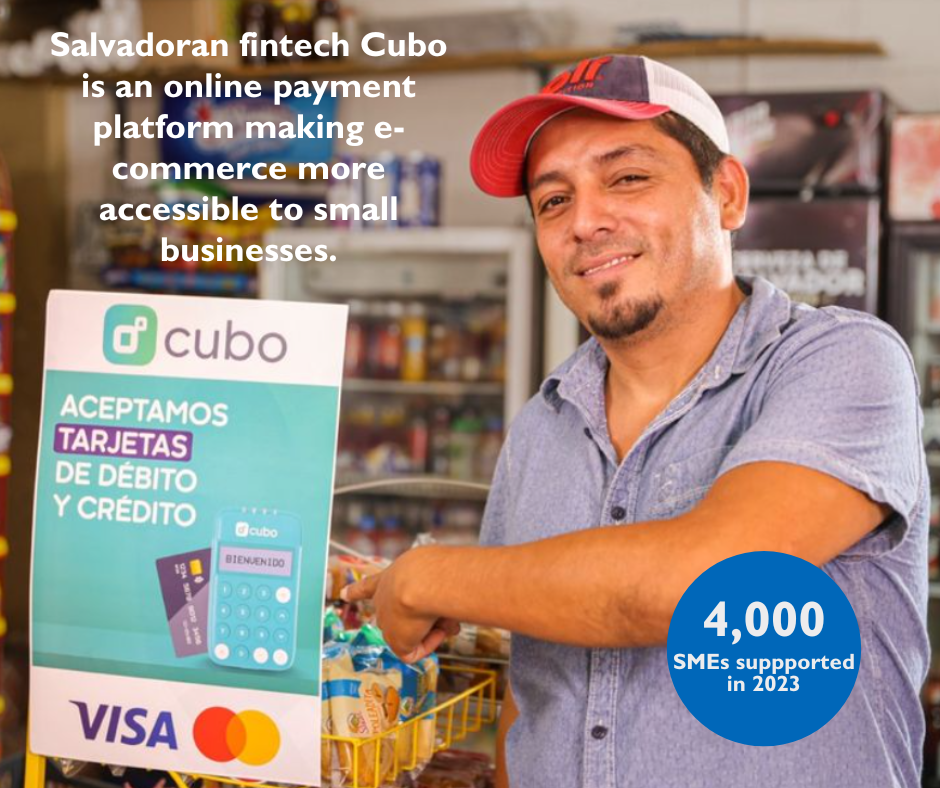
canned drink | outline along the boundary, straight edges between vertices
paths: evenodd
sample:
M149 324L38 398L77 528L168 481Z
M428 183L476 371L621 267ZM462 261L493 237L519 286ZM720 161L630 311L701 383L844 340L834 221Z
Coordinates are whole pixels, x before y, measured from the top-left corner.
M381 230L390 229L398 226L399 222L394 218L397 214L397 205L399 201L402 159L396 155L391 153L381 153L372 162L382 164L384 172L384 178L379 181L368 177L365 181L365 203L376 206L377 218L364 222L365 227L370 230Z
M401 197L399 205L399 222L402 227L437 227L440 223L441 164L439 160L420 152L413 152L402 162L401 185Z
M361 212L364 203L364 187L362 179L349 177L345 179L336 179L331 176L327 188L327 204L345 204L357 206ZM353 230L362 229L361 213L358 219L351 210L346 219L338 218L332 220L331 225L334 229ZM358 158L351 154L341 154L334 159L335 163L347 164L350 173Z
M421 188L419 172L420 163L424 160L424 154L420 152L413 152L403 159L401 166L400 189L400 196L398 208L399 223L401 227L416 227L421 226Z

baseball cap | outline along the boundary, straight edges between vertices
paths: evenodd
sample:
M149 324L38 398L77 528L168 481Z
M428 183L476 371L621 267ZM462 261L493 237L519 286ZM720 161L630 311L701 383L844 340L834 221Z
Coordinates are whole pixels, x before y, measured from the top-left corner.
M724 153L730 153L729 139L723 116L715 102L701 86L688 76L669 66L642 56L608 55L580 61L574 68L557 75L539 94L523 97L498 110L486 123L476 137L471 154L471 171L474 181L482 191L496 197L511 197L524 195L524 168L529 145L539 130L552 119L573 108L586 108L611 116L631 120L651 119L671 111L683 117L698 128Z

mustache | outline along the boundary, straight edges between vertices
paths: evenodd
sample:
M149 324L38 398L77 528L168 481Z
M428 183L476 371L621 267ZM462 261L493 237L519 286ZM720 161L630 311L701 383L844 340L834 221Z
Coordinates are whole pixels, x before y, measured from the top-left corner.
M578 248L573 256L566 261L565 270L566 274L575 274L584 267L585 261L613 254L645 254L649 249L648 244L641 239L622 239L612 240L608 239L601 243L584 245Z

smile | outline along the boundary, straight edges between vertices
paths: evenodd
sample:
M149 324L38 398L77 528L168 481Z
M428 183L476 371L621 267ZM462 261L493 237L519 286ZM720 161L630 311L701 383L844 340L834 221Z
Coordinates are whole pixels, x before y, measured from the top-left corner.
M606 261L602 263L586 269L580 272L580 276L589 277L599 273L619 266L625 263L634 261L642 255L638 253L636 254L619 256Z

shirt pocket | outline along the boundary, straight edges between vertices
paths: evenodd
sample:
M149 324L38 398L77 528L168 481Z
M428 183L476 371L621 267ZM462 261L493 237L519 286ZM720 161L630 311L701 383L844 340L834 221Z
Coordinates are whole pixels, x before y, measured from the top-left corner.
M691 510L710 490L727 455L734 447L733 443L701 450L683 459L668 464L654 476L652 502L649 512L653 520L677 516Z

